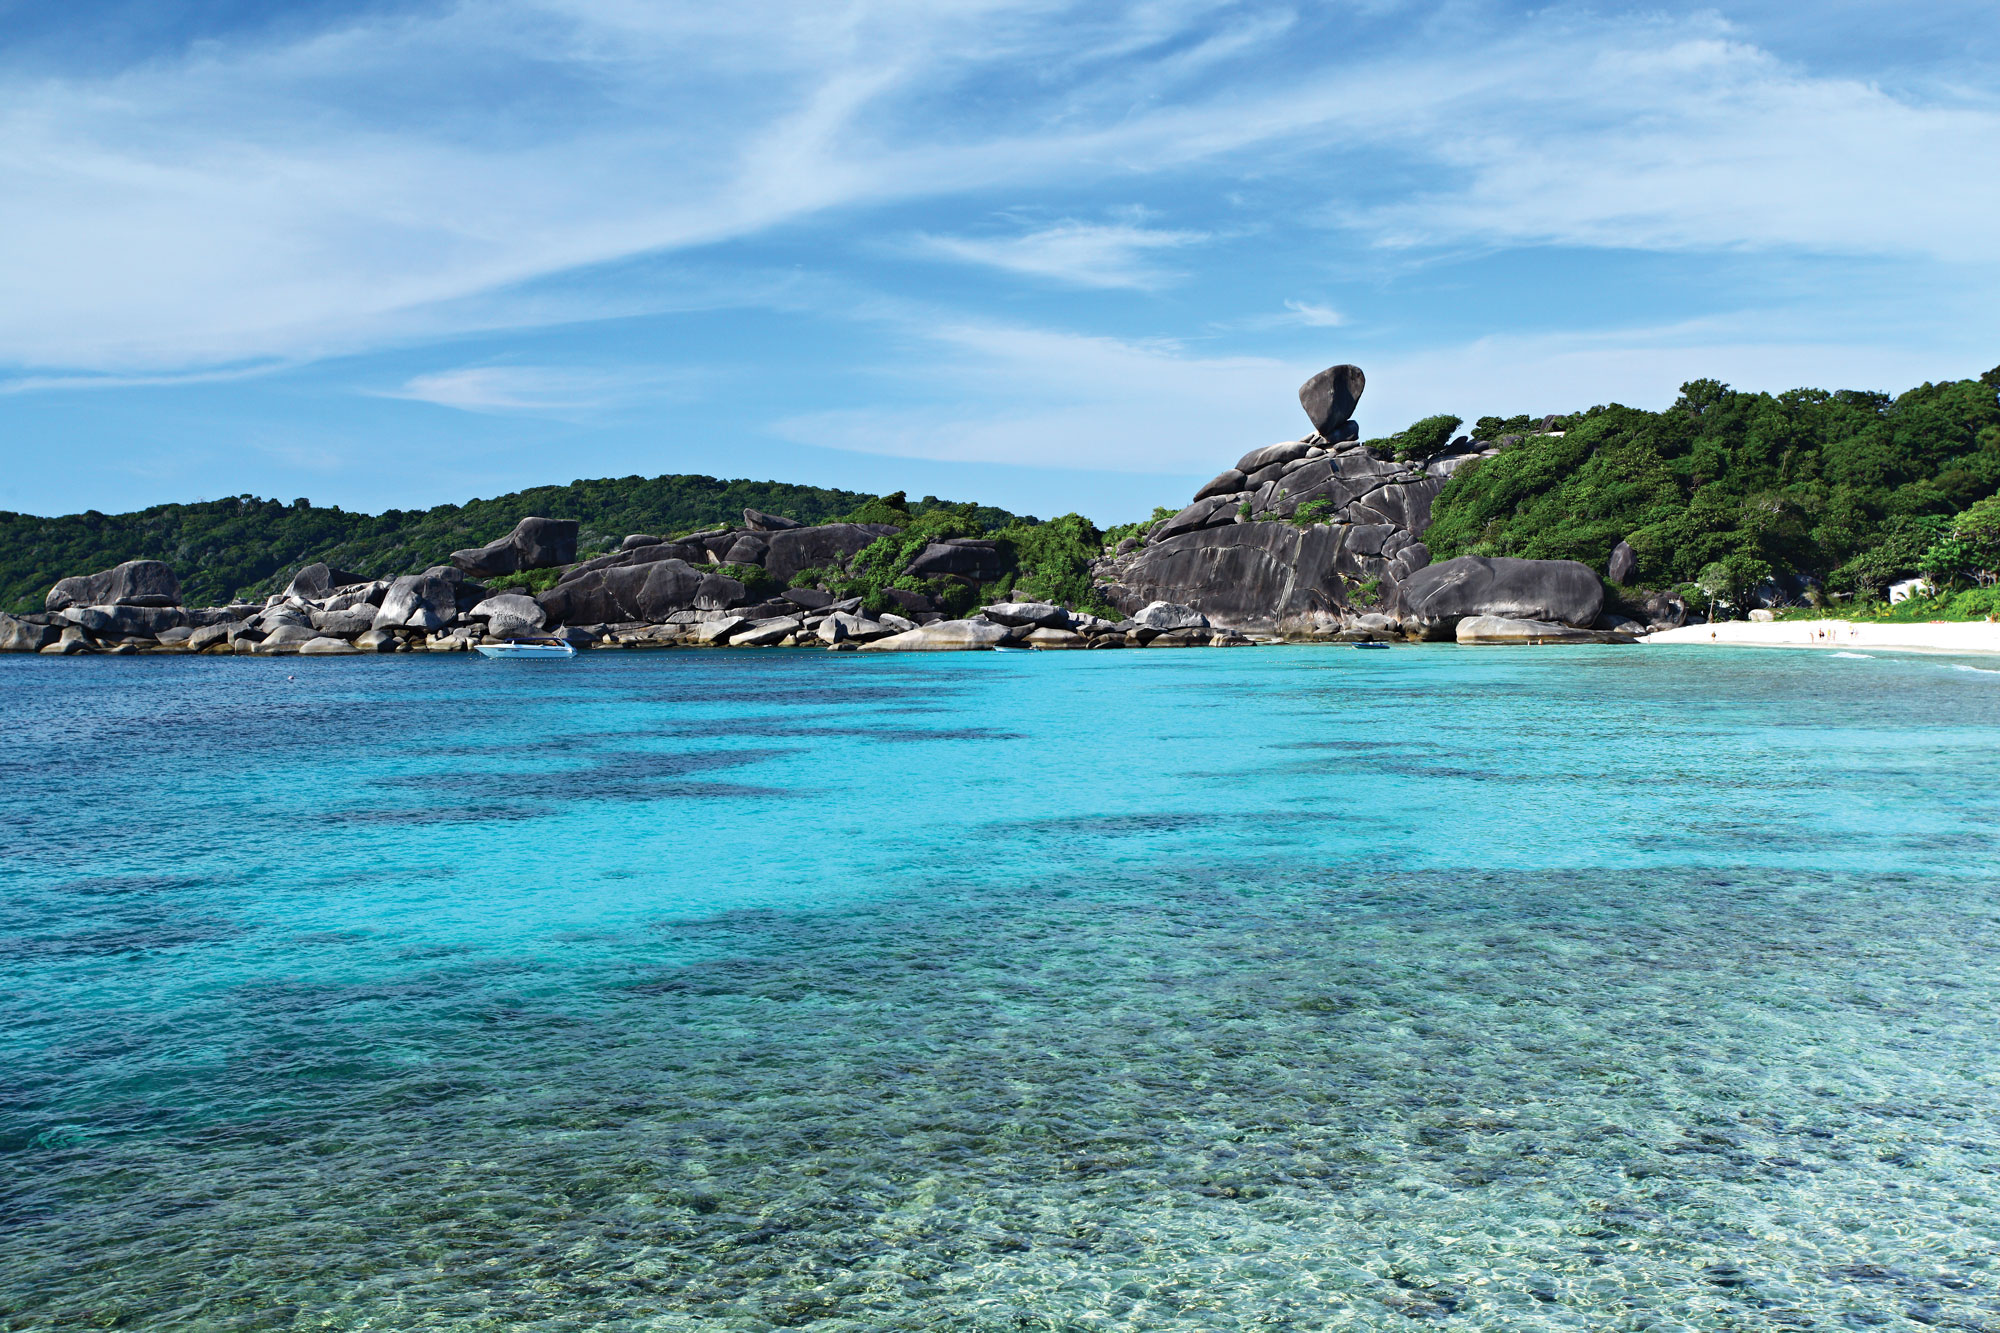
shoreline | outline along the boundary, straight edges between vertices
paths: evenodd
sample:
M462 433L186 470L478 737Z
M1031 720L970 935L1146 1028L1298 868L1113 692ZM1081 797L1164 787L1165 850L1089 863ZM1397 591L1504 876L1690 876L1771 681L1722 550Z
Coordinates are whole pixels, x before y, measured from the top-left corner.
M1822 619L1807 621L1729 621L1685 626L1654 632L1637 640L1644 645L1688 644L1855 651L1865 650L1949 654L2000 654L2000 623L1939 621L1905 624Z

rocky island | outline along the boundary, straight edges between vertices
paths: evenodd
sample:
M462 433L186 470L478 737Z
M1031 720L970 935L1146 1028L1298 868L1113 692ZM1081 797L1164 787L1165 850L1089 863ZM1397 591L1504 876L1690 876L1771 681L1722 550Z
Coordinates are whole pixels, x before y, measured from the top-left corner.
M1424 541L1434 498L1458 468L1495 454L1506 444L1460 436L1407 458L1362 441L1353 415L1366 383L1361 369L1343 363L1308 379L1298 397L1314 429L1301 438L1249 451L1197 492L1188 506L1104 547L1089 566L1090 598L1110 615L1048 601L980 599L1007 572L1000 542L968 536L906 543L898 521L809 523L747 508L740 524L665 537L631 533L611 551L579 559L577 520L526 516L501 540L453 552L449 563L394 577L369 578L316 561L296 570L285 588L260 602L188 608L169 563L142 559L56 582L41 613L0 617L0 650L54 654L214 653L309 656L468 649L479 643L548 636L591 648L820 646L841 652L1239 646L1270 640L1455 641L1466 643L1631 642L1646 629L1686 623L1685 603L1661 596L1638 608L1646 618L1606 611L1605 583L1578 561L1469 556L1433 563ZM872 561L893 577L866 597L845 594L850 574Z

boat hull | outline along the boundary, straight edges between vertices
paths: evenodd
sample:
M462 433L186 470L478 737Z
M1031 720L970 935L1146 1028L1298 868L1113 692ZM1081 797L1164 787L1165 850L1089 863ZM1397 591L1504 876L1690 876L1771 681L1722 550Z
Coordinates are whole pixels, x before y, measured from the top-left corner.
M474 645L474 650L484 657L491 659L565 659L576 656L576 649L568 643L550 644L503 643Z

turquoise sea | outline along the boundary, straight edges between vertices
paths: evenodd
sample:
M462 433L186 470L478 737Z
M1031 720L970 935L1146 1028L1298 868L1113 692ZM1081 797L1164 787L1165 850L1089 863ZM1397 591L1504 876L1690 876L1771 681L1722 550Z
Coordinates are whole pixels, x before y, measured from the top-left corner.
M1433 648L850 656L804 651L597 653L567 664L469 660L0 659L6 840L0 899L0 1329L1307 1330L2000 1329L2000 662L1700 648Z

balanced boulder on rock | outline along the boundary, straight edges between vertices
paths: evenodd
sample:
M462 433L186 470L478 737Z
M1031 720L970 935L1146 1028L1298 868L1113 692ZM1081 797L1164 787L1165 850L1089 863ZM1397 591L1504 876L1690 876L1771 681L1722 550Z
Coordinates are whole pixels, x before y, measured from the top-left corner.
M1343 434L1342 429L1351 418L1365 387L1365 377L1359 366L1341 363L1320 372L1303 384L1299 391L1299 400L1316 431L1327 440L1333 440Z

